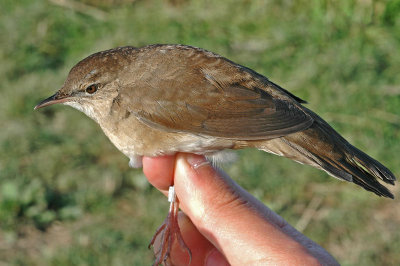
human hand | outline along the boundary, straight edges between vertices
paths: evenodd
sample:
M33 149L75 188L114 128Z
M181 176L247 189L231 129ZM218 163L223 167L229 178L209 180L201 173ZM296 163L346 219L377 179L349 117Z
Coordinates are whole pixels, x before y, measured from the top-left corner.
M221 171L214 169L203 156L181 153L175 156L151 157L143 157L143 170L149 181L153 185L167 196L169 187L173 182L181 208L184 212L179 215L179 225L185 242L192 251L192 260L191 265L265 265L269 264L278 265L339 265L333 257L320 246L299 232L278 215L252 196ZM189 261L188 255L175 240L170 256L173 265L187 265Z

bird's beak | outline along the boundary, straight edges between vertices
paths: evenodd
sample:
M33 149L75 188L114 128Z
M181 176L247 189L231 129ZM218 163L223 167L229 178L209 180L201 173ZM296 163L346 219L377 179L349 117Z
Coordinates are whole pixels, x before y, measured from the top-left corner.
M69 99L69 97L65 96L59 96L58 92L57 94L56 92L55 94L45 99L38 104L34 107L34 110L51 105L59 103L63 103L68 101Z

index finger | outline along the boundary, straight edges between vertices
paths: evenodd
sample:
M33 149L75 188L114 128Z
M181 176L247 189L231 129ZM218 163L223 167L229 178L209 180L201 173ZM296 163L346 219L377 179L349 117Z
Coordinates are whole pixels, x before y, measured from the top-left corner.
M160 191L164 192L168 190L169 186L173 185L173 179L175 163L175 155L167 155L169 156L151 157L143 157L143 171L147 178L150 183Z

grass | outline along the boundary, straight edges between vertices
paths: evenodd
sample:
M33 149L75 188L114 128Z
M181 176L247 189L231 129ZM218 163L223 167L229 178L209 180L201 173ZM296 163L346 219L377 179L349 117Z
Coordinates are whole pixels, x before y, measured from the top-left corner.
M114 148L94 122L71 108L55 106L36 113L31 110L37 102L55 92L62 84L70 68L83 57L100 50L123 45L141 46L151 43L183 43L201 47L221 54L236 62L254 69L309 102L308 107L320 114L351 142L385 164L399 177L400 171L397 154L400 149L400 52L400 0L354 1L258 1L172 1L84 0L85 8L77 8L68 0L69 6L60 6L58 1L3 0L0 4L0 91L0 119L2 127L0 134L0 265L149 265L153 256L146 246L154 231L164 218L168 207L165 198L148 184L140 170L128 169L128 159ZM397 187L392 190L397 197L394 201L377 197L353 185L332 179L322 172L275 156L251 150L242 150L237 163L225 169L237 182L330 252L344 265L399 265L400 232L399 191Z

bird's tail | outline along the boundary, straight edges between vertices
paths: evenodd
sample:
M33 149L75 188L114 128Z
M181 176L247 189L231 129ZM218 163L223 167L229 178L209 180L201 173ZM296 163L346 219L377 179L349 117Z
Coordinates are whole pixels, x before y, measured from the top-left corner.
M310 165L323 170L334 177L354 183L380 196L394 198L393 194L383 185L378 180L388 184L394 185L395 177L392 172L379 162L353 146L349 143L321 118L309 110L315 121L308 129L275 139L264 142L261 149L270 152L287 157L301 163Z

